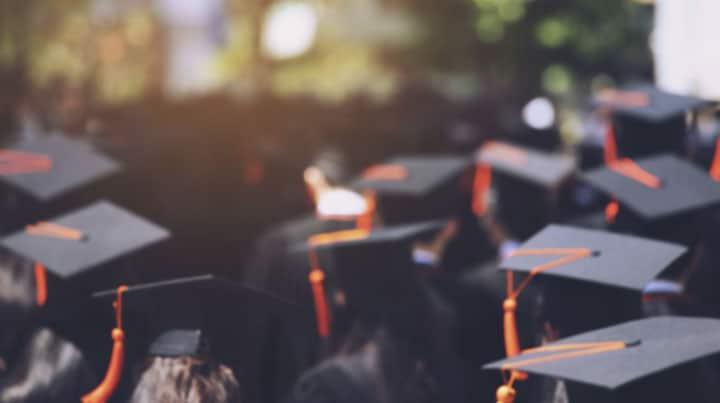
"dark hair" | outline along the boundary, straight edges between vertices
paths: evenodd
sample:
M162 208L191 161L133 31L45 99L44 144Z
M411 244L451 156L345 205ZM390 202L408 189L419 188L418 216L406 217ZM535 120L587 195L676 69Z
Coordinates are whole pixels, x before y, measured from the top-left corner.
M85 361L81 352L70 343L62 339L49 330L45 328L34 330L9 371L0 382L0 403L66 402L77 401L94 386L96 380L94 375Z
M355 319L337 354L303 375L293 390L290 402L395 403L417 403L443 401L462 401L466 390L460 361L451 345L451 336L453 325L452 313L436 295L426 288L422 288L421 296L422 303L413 305L404 319L394 314L380 318L359 317ZM402 305L408 301L397 302Z
M240 401L240 387L231 369L211 359L199 358L187 356L183 357L150 357L140 376L130 401L132 403L150 403L154 402L173 403L224 403Z
M440 401L434 380L421 359L410 353L406 345L386 328L356 324L348 338L348 342L339 354L327 360L303 375L296 385L289 400L292 403L323 403L327 402L340 403L417 403Z
M35 288L31 265L27 261L15 258L5 253L0 253L0 363L11 361L13 354L18 354L20 350L17 346L21 343L22 336L27 334L32 327L32 316L35 309L34 292Z
M46 328L38 328L34 320L36 307L34 275L31 262L2 251L0 255L0 360L5 368L0 368L0 403L20 402L79 401L82 395L94 387L95 379L81 352L74 346Z
M11 321L27 320L32 312L35 308L35 284L33 275L32 264L27 260L18 258L0 251L0 323L7 323ZM0 331L7 330L5 326L1 326Z

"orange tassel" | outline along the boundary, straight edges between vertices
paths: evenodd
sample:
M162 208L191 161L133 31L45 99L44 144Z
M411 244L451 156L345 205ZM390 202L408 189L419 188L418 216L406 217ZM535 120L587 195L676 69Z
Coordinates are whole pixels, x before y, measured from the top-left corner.
M125 285L118 287L116 300L114 306L116 317L116 326L112 331L112 335L113 345L111 357L106 374L103 380L94 390L82 397L82 403L106 403L110 398L119 384L122 373L124 360L124 332L122 328L122 295L127 289Z
M614 200L607 204L607 205L605 209L605 213L606 221L609 225L614 223L619 212L619 203Z
M36 288L36 302L39 307L45 306L47 299L47 275L46 271L44 267L41 263L35 263L34 268Z
M514 357L521 354L521 350L516 318L517 302L518 297L534 277L541 273L576 261L591 256L592 252L586 248L546 248L542 249L517 249L509 256L559 256L557 259L535 266L516 289L514 285L514 276L511 271L507 271L506 276L507 296L503 303L503 331L505 348L507 357ZM496 396L498 403L513 403L517 392L512 387L514 380L527 380L527 374L519 371L512 370L510 381L498 388Z
M356 218L356 229L363 231L371 231L373 226L373 221L376 211L376 198L374 193L370 191L364 193L364 197L366 204L366 210Z
M340 241L357 240L362 239L368 236L369 231L361 229L346 230L312 235L308 240L309 250L309 261L311 269L309 276L309 281L312 288L319 337L324 338L328 337L330 333L330 324L331 320L324 285L325 276L319 264L315 247L319 245L325 245Z
M612 123L608 123L606 130L604 141L604 161L607 166L618 159L618 153L614 129Z
M84 233L76 229L49 222L39 222L36 224L26 226L25 232L30 235L38 236L42 236L61 239L81 241L85 237Z
M473 187L472 202L472 209L476 216L481 217L485 215L487 211L487 200L486 202L487 193L490 188L492 180L492 172L490 167L486 164L478 163L476 167Z
M504 321L504 336L506 355L508 357L514 357L520 353L520 346L518 333L516 323L516 314L517 302L514 297L509 297L503 301Z
M46 154L38 154L26 152L7 149L0 149L0 175L12 175L51 171L52 166L52 160Z
M401 181L406 180L408 176L408 172L405 166L394 164L378 164L368 167L362 174L362 178L366 180L389 181Z
M315 306L317 327L318 335L325 340L330 335L330 318L328 305L324 285L324 273L318 267L311 270L309 275L309 279L312 289Z
M712 179L716 181L720 181L720 135L716 140L714 155L712 163L710 169L709 173Z
M659 178L641 167L631 159L627 158L625 158L614 161L608 165L608 168L614 172L629 178L649 188L656 189L661 186L661 182Z

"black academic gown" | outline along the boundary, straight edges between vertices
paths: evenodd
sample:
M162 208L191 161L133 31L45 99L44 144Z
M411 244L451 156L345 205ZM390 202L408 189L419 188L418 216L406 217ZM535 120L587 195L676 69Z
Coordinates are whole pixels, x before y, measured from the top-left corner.
M243 276L246 283L270 292L284 299L297 303L300 307L298 314L280 321L267 322L255 329L257 333L252 339L262 341L262 352L258 352L257 365L261 370L259 374L246 373L240 378L251 387L246 386L246 398L248 402L278 402L285 396L301 372L315 364L319 358L321 346L317 336L312 293L308 279L310 268L307 251L304 247L308 238L316 234L354 228L354 222L321 220L309 215L285 223L271 229L258 240L252 257L244 270ZM254 390L252 385L260 385L258 390Z

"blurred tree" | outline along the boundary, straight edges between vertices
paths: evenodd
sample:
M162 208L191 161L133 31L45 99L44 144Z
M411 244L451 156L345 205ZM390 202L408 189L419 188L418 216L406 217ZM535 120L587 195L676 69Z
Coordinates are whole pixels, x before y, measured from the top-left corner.
M359 91L383 100L402 84L423 82L445 93L523 101L542 92L564 97L585 91L593 78L600 74L618 78L651 76L651 66L648 45L652 7L628 0L375 0L226 0L225 7L229 19L227 41L216 60L217 75L226 88L250 93L311 94L330 101L339 101ZM99 21L93 14L96 1L78 0L1 0L0 5L0 65L29 66L33 80L41 85L58 76L77 81L91 80L102 99L112 101L132 99L157 86L163 52L162 30L153 15L152 0L141 0L125 3L104 2L121 11ZM272 61L262 50L262 32L270 6L283 2L301 2L312 6L318 17L318 34L311 51L293 60Z

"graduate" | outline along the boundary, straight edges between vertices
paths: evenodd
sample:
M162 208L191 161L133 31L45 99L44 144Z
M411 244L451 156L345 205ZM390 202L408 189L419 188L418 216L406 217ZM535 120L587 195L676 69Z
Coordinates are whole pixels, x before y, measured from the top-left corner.
M100 201L56 217L32 224L0 239L0 244L18 266L9 268L13 274L24 273L25 283L14 292L31 290L35 305L27 322L20 321L3 328L9 331L31 329L51 329L39 335L43 339L31 339L32 344L24 350L17 346L15 351L25 351L27 362L16 362L14 369L17 383L34 365L45 365L52 368L87 372L96 383L101 381L100 375L108 365L109 347L112 343L104 315L100 315L95 305L90 302L90 295L94 287L110 286L118 281L126 281L148 269L140 263L148 256L146 248L169 238L171 234L167 230L110 202ZM45 378L48 387L63 380L52 378L53 374L39 370L31 373ZM84 383L82 394L67 401L80 401L80 396L85 399L94 386ZM67 386L76 388L73 393L79 393L80 387L68 380ZM44 386L33 389L42 394ZM105 400L92 399L88 403L100 402ZM17 384L18 388L9 390L21 390L23 385ZM39 401L48 401L47 397L41 397Z
M185 403L226 403L251 401L258 372L256 356L263 351L263 340L248 339L250 329L265 315L287 316L291 310L287 303L263 292L210 275L201 275L127 286L94 294L95 303L110 307L115 300L116 330L122 330L128 340L134 339L141 347L135 360L136 371L123 371L122 376L131 376L131 372L138 373L128 401L134 403L156 402ZM123 327L123 318L133 319Z
M441 221L388 227L365 233L358 231L339 233L325 242L313 244L317 254L327 255L330 266L315 268L325 274L325 295L342 295L342 300L334 303L339 308L317 315L328 319L328 337L338 345L323 362L303 375L294 388L289 402L327 401L332 402L358 401L381 402L467 401L470 389L476 385L465 382L463 365L453 346L453 314L426 282L427 275L413 257L416 242L431 239L447 224ZM344 323L350 323L349 330L339 329L336 323L342 318Z
M535 346L597 328L643 317L641 295L647 284L681 260L688 249L681 245L600 231L556 225L550 225L524 243L499 264L506 273L507 294L502 306L504 314L502 326L504 334L506 357L513 357L523 352L524 340L519 337L518 308L534 301L526 299L525 291L531 283L538 283L540 292L538 318L535 328L536 339ZM546 385L529 382L527 388L538 394L552 395L563 394L564 385ZM525 275L522 279L518 278L517 273Z
M295 315L280 323L270 323L260 324L250 331L255 332L259 339L274 340L279 362L268 363L263 369L269 373L267 384L260 385L259 400L264 401L279 401L285 396L301 372L317 362L320 345L316 335L312 304L312 295L308 278L310 270L307 253L295 250L294 246L304 244L308 238L316 234L358 227L358 221L372 219L373 214L362 195L340 186L336 183L341 176L334 164L329 164L321 157L305 170L303 177L314 206L314 212L279 224L260 236L242 274L243 282L268 291L290 301L296 302L302 307Z
M719 261L717 254L717 236L715 238L717 210L720 205L720 189L717 183L709 174L690 162L669 154L662 154L636 159L620 159L604 167L591 170L584 173L581 178L606 196L609 229L682 244L689 248L689 252L681 263L662 277L665 282L676 289L669 298L664 298L677 313L696 314L713 310L714 293L709 285L716 274L715 263Z
M631 158L638 158L660 153L670 153L680 156L691 156L699 145L697 137L698 112L707 110L713 103L696 97L674 94L660 89L650 84L636 83L615 89L609 88L602 90L595 95L592 100L593 107L605 122L605 130L601 148L586 147L582 150L583 166L591 169L607 161L608 156Z

